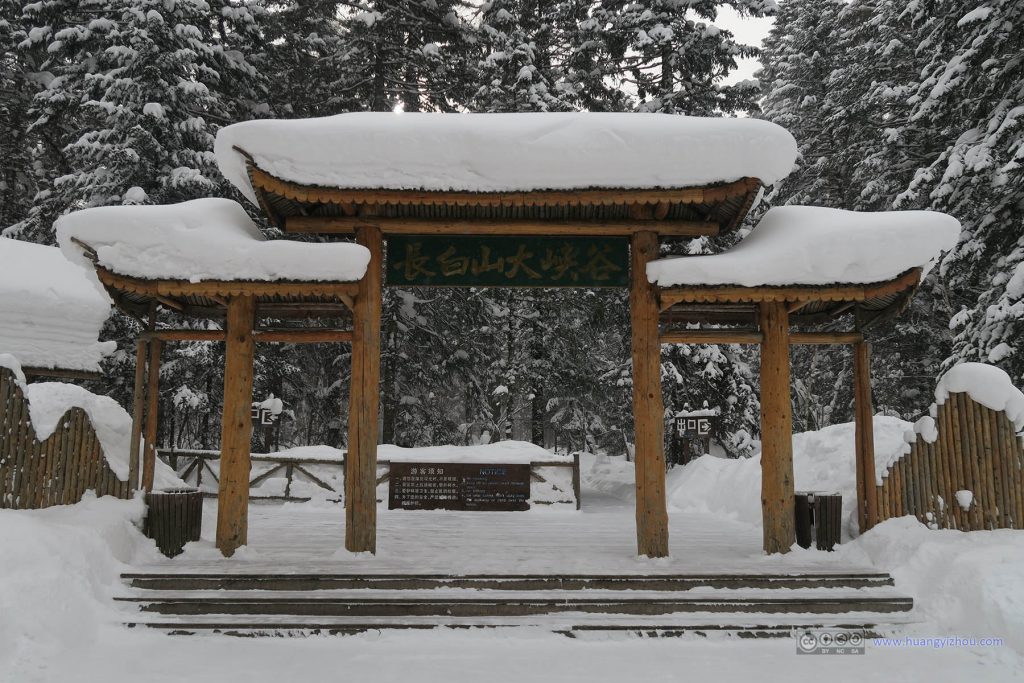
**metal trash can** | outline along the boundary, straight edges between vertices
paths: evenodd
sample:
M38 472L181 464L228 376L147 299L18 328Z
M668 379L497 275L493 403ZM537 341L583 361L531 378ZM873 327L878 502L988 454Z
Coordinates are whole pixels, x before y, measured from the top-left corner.
M186 543L200 540L202 517L203 494L197 489L175 489L171 490L147 492L145 498L147 512L144 525L144 534L148 537L154 539L159 550L168 557L174 557L182 552Z
M832 551L835 545L840 543L842 514L842 496L838 494L828 494L816 492L798 492L795 497L795 520L797 544L804 548L811 548L812 541L818 550Z

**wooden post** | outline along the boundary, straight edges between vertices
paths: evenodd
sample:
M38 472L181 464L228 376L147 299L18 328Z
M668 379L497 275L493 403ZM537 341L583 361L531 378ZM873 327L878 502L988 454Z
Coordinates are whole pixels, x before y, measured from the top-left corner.
M633 402L635 441L636 510L638 554L650 557L666 557L669 553L668 519L665 492L664 417L660 370L659 309L654 289L647 279L646 263L658 257L658 240L656 232L638 232L631 237L631 277L630 300L633 376Z
M161 360L161 341L154 339L149 342L149 354L148 377L146 390L147 400L145 427L145 444L143 456L142 479L142 487L147 493L153 490L159 416L159 376Z
M862 341L853 344L854 363L855 399L855 432L857 489L859 498L857 504L859 529L861 533L871 528L878 523L878 512L874 452L872 391L870 367L870 345Z
M231 556L237 548L247 543L247 520L249 493L251 422L254 344L253 331L255 320L255 299L251 296L237 296L228 301L227 314L221 449L216 544L224 556Z
M129 461L129 488L134 491L138 489L140 484L140 469L139 464L140 444L142 435L145 400L145 384L147 352L147 342L141 339L136 342L137 347L133 397L132 428Z
M360 280L353 311L352 365L349 413L349 441L345 464L345 502L346 524L345 548L351 552L376 552L376 452L378 428L381 317L383 277L383 242L379 227L359 227L356 232L357 242L370 250L371 258L365 276Z
M789 327L786 302L766 301L759 305L760 325L764 338L761 348L761 382L762 492L763 541L766 553L786 553L795 542L794 485L792 446L792 408L790 390Z

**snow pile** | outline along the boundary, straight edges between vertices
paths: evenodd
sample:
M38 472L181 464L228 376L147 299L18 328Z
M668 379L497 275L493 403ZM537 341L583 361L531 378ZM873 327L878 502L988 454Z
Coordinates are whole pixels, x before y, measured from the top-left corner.
M941 377L935 389L935 400L938 405L944 404L951 393L967 393L975 401L995 411L1005 411L1010 421L1013 422L1017 431L1024 430L1024 394L1014 386L1008 374L996 367L980 363L963 363L952 368Z
M759 454L749 459L726 459L705 455L680 468L671 469L667 483L667 495L670 505L678 510L692 512L708 512L756 525L761 525L761 467ZM843 496L843 513L848 534L856 529L855 425L851 422L830 426L818 431L795 434L793 438L793 454L796 491L838 493ZM894 417L874 416L874 441L876 457L876 476L880 484L889 464L900 457L905 447L904 436L912 424Z
M301 184L345 188L483 192L617 188L682 188L755 177L770 185L792 172L798 148L789 132L767 121L745 118L701 118L658 114L584 113L477 114L401 113L351 113L316 119L247 121L222 128L217 135L215 150L221 171L250 201L256 202L246 171L246 159L235 147L250 155L258 167L276 177Z
M0 353L12 354L26 367L97 372L102 358L115 350L116 342L97 342L99 333L110 312L110 303L106 296L91 285L86 273L63 257L59 249L8 238L0 238Z
M54 655L64 656L76 649L88 650L98 639L97 626L106 623L114 627L120 616L113 611L112 597L119 588L119 573L127 568L126 563L158 560L158 554L153 543L138 531L145 509L141 498L129 501L87 494L80 503L41 510L0 510L0 544L6 557L0 564L0 656L6 671L17 663L38 673Z
M724 253L699 256L678 256L651 261L647 266L648 279L659 286L700 285L779 286L794 285L865 284L889 280L912 268L929 267L941 253L955 246L960 232L960 223L949 215L928 211L908 211L865 213L810 206L784 206L770 209L754 230L740 243Z
M481 463L526 464L539 461L549 462L554 461L572 462L571 454L554 454L547 450L530 442L507 440L488 444L461 446L441 446L410 448L405 448L393 445L379 445L377 451L377 461L431 463Z
M294 280L299 281L357 281L364 275L370 256L367 248L351 243L314 244L287 240L267 240L238 203L226 199L209 198L162 206L116 206L87 209L62 216L55 224L58 240L65 255L92 269L74 238L95 250L100 265L119 274L148 279L181 279L197 282L205 280L244 281Z
M837 555L857 558L865 555L875 566L892 574L899 590L908 592L915 600L915 614L926 624L921 627L929 635L949 634L966 638L1001 637L1018 652L1024 652L1024 533L1014 530L975 531L941 530L929 529L910 516L885 521L866 533L849 546L840 546Z

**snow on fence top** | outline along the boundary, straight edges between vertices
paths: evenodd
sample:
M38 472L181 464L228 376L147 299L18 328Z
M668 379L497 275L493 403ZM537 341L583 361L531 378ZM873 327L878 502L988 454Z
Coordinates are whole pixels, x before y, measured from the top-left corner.
M59 249L13 239L0 238L0 353L12 354L24 367L97 372L102 358L115 350L116 342L98 342L99 333L110 312L110 303L105 294L93 287L85 271L64 259Z
M567 190L591 188L662 189L699 186L754 177L769 185L791 173L797 153L795 141L785 129L766 121L753 119L703 118L656 114L579 113L471 114L410 113L353 113L315 119L246 121L219 130L215 150L221 172L253 202L257 201L247 177L245 151L259 168L278 178L300 184L351 189L372 189L481 192Z
M59 382L27 383L20 364L17 359L9 354L0 354L0 367L10 369L28 402L30 419L37 441L44 441L58 428L60 417L73 408L80 408L86 413L100 443L106 462L115 475L123 481L128 480L131 436L132 430L132 418L113 398L95 394L79 386ZM178 488L186 486L166 464L157 459L154 474L154 483L157 488ZM92 285L86 281L84 286L92 291Z
M1017 431L1024 430L1024 394L1014 386L1008 374L997 367L981 363L963 363L952 368L941 377L935 389L935 400L937 405L944 404L951 393L966 392L976 402L994 411L1005 411L1009 420L1014 424Z
M121 275L150 279L178 279L196 282L207 280L238 281L357 281L364 275L370 256L367 248L351 243L313 244L287 240L267 240L238 203L227 199L207 198L171 205L145 206L118 206L87 209L62 216L55 224L58 240L67 257L89 266L74 238L95 250L99 265Z
M648 280L660 286L694 285L787 286L845 284L868 284L889 280L914 267L929 267L942 252L955 246L960 232L960 223L949 215L928 211L908 211L865 213L810 206L784 206L770 209L754 230L740 243L726 252L712 255L671 257L650 262L647 267Z
M377 451L377 461L429 463L484 463L507 464L528 464L532 462L572 461L571 456L564 454L554 454L537 445L522 441L507 440L489 444L462 446L441 446L406 448L393 445L379 445Z

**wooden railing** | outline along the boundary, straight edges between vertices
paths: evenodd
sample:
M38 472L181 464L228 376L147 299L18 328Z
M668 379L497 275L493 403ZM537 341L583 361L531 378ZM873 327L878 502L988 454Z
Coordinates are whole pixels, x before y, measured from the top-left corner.
M339 460L311 458L293 458L283 457L279 454L261 454L255 453L251 455L252 471L250 478L250 500L267 500L293 502L302 502L310 500L309 496L297 495L292 489L297 480L326 491L329 500L340 500L342 493L340 486L342 479L343 463ZM220 451L194 450L158 449L158 456L173 468L181 479L201 490L206 496L215 496L219 482ZM277 477L285 478L285 486L280 494L260 495L258 489L264 482ZM313 472L313 468L320 468L335 472L339 486L332 486L329 477Z
M251 455L250 500L301 502L310 500L309 496L297 495L293 488L296 481L327 491L327 500L341 500L342 494L344 460L317 458L291 458L277 454L255 454ZM180 478L209 496L215 496L219 479L219 451L196 450L158 449L158 456L174 469ZM571 461L557 460L531 462L531 481L550 485L554 492L561 493L580 507L580 472L579 453ZM284 477L285 485L281 494L261 494L258 487L274 477ZM571 469L570 482L567 487L544 476L548 468ZM390 464L385 458L377 461L377 486L388 483ZM535 501L542 505L546 501Z
M1014 425L1003 411L995 411L975 401L967 393L951 393L944 404L937 406L934 424L918 430L934 438L926 439L920 432L909 446L909 451L890 466L881 486L877 486L879 521L910 514L932 527L971 530L1024 527L1024 439L1016 434Z
M0 366L0 508L33 509L78 502L86 490L94 490L97 495L110 495L129 498L129 482L118 478L106 461L99 441L87 414L81 408L72 408L61 417L54 433L40 442L30 418L29 404L13 372Z

